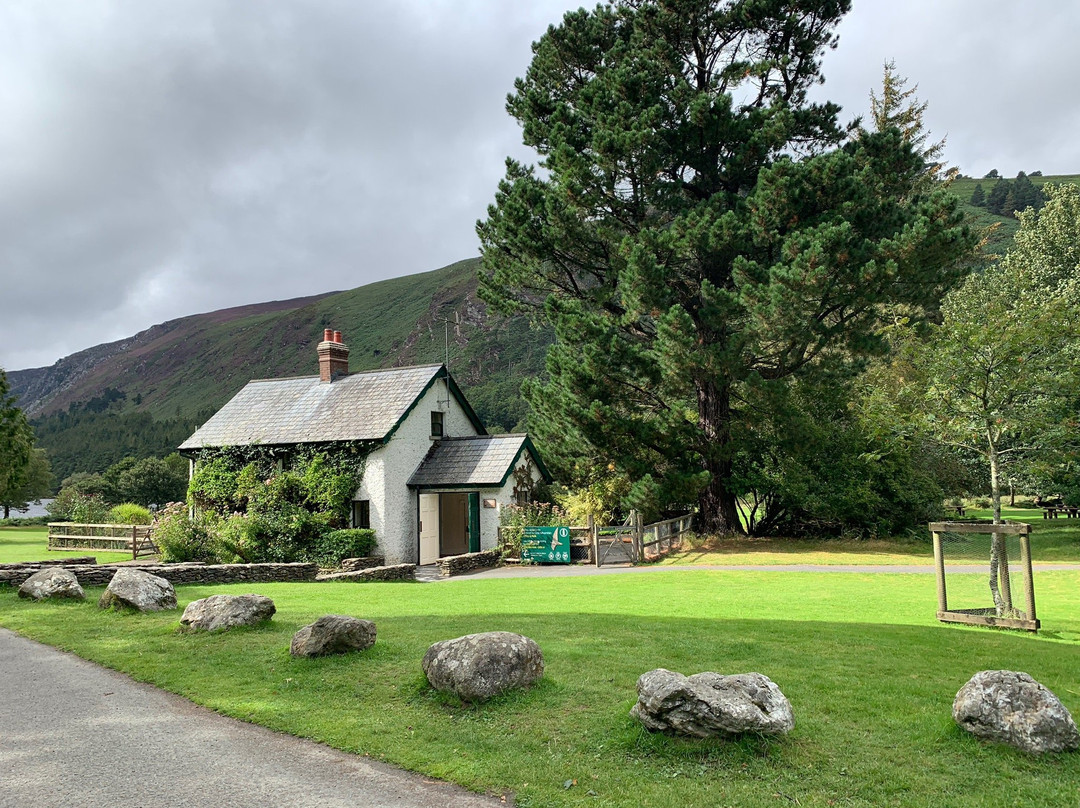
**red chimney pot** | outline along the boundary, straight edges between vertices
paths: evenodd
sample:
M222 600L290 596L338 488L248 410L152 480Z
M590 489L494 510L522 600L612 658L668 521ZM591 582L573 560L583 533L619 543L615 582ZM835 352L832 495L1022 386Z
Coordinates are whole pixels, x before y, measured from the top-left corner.
M323 341L333 341L333 331L328 328L324 330L324 334Z
M342 333L339 331L333 331L333 341L336 343L343 343L342 337Z

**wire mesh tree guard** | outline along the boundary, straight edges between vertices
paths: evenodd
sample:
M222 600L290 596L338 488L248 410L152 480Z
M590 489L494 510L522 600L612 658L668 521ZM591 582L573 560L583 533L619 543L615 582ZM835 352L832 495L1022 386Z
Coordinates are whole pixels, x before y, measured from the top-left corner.
M938 608L937 617L939 621L1037 631L1041 625L1036 616L1029 538L1031 529L1030 524L1013 522L998 524L988 521L966 520L950 522L934 522L929 525L933 538L937 585ZM1014 592L1022 592L1025 609L1018 608L1014 602ZM969 608L949 608L950 597L954 602L974 604Z

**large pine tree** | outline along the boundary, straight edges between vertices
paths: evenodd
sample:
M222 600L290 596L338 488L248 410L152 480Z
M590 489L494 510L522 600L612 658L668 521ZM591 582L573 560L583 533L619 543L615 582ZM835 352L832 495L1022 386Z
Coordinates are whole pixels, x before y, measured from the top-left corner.
M973 245L950 196L923 182L925 162L897 128L855 136L839 124L836 104L810 102L807 92L820 78L820 54L835 43L833 30L850 5L848 0L705 2L701 0L626 0L568 14L534 45L534 60L508 100L508 111L522 124L524 141L540 155L538 168L510 160L487 219L478 225L483 251L481 295L504 312L529 310L553 325L558 339L548 355L546 379L527 386L536 431L563 470L588 464L615 468L635 481L632 500L662 505L697 500L705 531L740 532L737 507L761 410L796 376L822 372L842 381L864 355L884 349L877 332L884 304L906 304L913 313L935 302L958 279L957 259Z

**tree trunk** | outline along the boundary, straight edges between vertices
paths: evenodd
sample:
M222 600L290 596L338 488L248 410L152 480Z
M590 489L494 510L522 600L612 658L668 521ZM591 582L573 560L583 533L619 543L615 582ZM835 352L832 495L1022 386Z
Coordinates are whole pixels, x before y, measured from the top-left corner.
M1006 554L1005 535L996 533L992 535L991 545L989 584L994 603L997 616L1003 616L1010 604L1006 604L1001 594L999 582L999 573L1002 559ZM1001 494L999 461L992 427L987 425L987 455L990 467L993 514L993 524L1002 524L1001 513Z
M4 510L4 515L3 517L6 521L6 519L10 518L10 506L6 504L3 506Z
M731 458L731 425L730 394L727 386L717 386L712 380L698 380L696 384L698 397L699 423L703 433L705 444L702 448L705 468L710 474L710 480L699 496L700 529L704 533L730 535L746 535L740 519L735 495L730 489L733 466Z

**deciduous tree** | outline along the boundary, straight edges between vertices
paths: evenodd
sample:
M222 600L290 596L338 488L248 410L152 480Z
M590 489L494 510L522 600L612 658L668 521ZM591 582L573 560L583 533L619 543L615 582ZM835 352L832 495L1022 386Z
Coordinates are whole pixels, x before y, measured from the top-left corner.
M926 410L941 439L982 456L990 486L995 522L1000 522L1005 460L1020 463L1028 456L1042 461L1068 443L1076 444L1076 403L1080 389L1080 187L1047 187L1048 202L1040 212L1030 208L1019 214L1020 228L1010 249L1000 264L974 275L947 297L942 307L943 321L914 362L926 379ZM996 543L993 548L991 586L1000 609L1001 601L996 588L996 563L1003 549Z
M935 302L961 275L955 264L973 245L953 199L935 187L918 187L925 161L896 128L857 136L839 124L836 104L810 102L807 90L820 80L820 56L835 43L834 28L849 7L847 0L716 2L700 0L630 0L569 13L534 45L534 60L508 100L508 111L522 124L524 141L540 155L536 168L510 159L487 219L477 225L483 248L482 297L503 312L528 311L554 326L557 342L548 354L546 379L526 385L533 421L548 454L565 468L584 456L612 463L634 481L630 502L663 504L697 501L705 531L741 532L736 504L746 472L736 464L751 440L760 406L795 377L827 372L839 382L867 355L884 349L878 331L883 305L904 303L915 313Z

